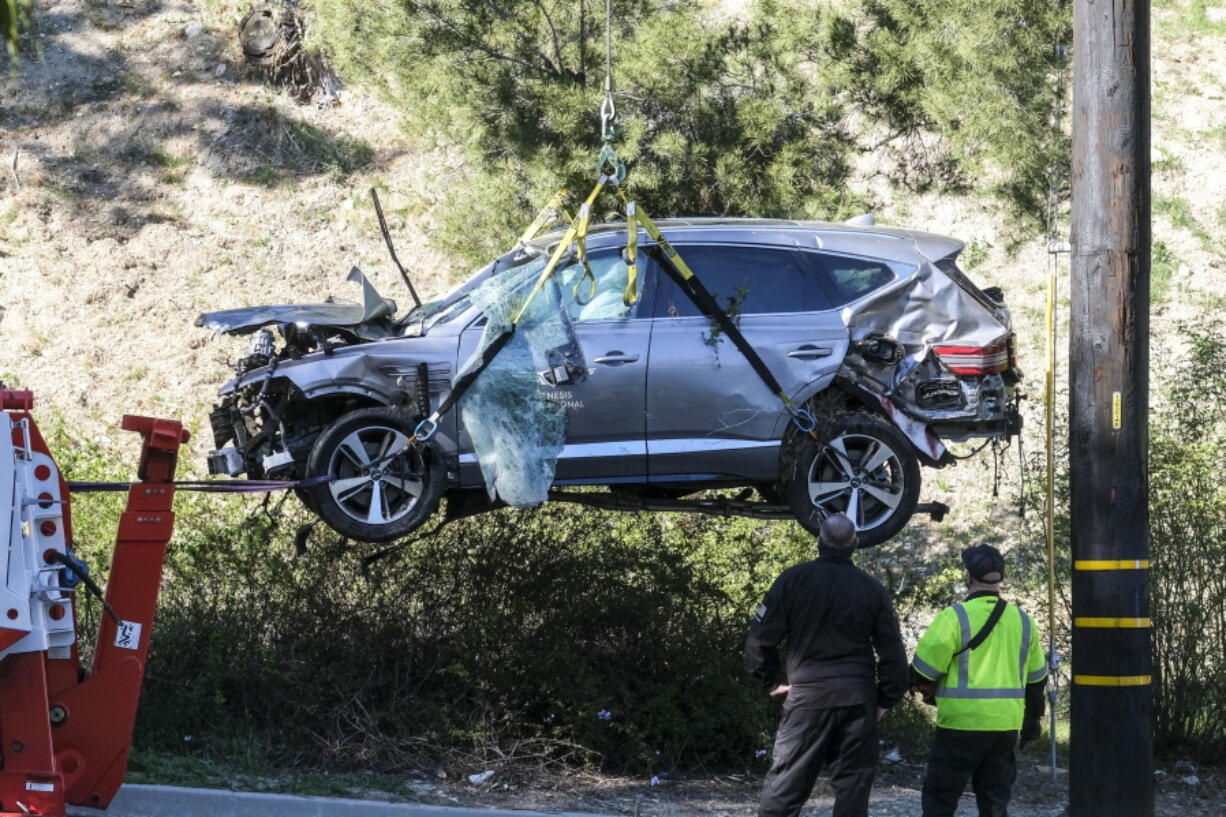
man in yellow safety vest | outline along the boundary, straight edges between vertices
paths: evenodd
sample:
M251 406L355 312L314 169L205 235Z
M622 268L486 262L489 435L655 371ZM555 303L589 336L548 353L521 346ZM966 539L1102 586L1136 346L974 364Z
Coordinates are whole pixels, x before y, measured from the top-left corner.
M1016 770L1015 748L1020 731L1022 744L1039 736L1048 666L1031 616L1000 598L1000 585L1004 577L1004 559L998 550L984 543L963 551L962 560L967 572L968 598L941 611L918 642L911 666L911 688L924 694L926 702L935 697L937 708L937 728L922 793L922 817L952 817L968 781L972 784L981 817L1005 817Z

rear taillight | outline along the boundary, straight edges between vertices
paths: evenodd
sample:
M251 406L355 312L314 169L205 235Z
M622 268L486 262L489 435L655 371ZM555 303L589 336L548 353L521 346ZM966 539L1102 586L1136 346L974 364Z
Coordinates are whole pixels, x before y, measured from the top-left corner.
M952 373L960 375L982 375L1006 371L1010 364L1009 350L1006 344L996 344L983 347L957 346L936 346L934 350L939 359Z

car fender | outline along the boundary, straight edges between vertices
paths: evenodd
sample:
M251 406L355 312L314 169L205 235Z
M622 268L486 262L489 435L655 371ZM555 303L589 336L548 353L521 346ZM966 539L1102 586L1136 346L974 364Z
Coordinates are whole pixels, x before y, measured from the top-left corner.
M816 379L791 397L797 405L803 405L818 418L832 410L863 410L886 417L898 428L912 445L915 453L923 464L932 467L942 467L948 460L946 447L929 426L898 408L889 397L878 394L858 383L843 371ZM788 413L782 412L777 432L782 439L794 427Z

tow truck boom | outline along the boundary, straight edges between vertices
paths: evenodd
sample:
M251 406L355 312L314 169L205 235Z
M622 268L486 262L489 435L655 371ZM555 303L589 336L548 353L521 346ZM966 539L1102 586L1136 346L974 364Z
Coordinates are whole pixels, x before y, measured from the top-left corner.
M132 485L119 526L100 627L89 672L81 668L76 633L75 577L70 569L71 519L68 487L32 417L33 395L27 391L0 390L0 419L8 430L0 429L0 526L8 526L0 535L0 816L65 817L68 804L105 808L117 792L125 774L167 546L173 530L174 475L178 450L190 438L179 422L127 415L121 426L143 437L137 483Z

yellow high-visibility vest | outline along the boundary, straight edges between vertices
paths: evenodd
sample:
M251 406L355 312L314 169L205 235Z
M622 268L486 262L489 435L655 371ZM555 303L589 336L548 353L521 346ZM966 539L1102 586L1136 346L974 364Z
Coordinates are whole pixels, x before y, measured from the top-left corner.
M1007 731L1021 729L1025 707L1025 686L1046 678L1047 668L1038 633L1031 616L1010 604L988 637L974 650L965 650L956 655L984 625L997 601L995 595L986 595L952 605L941 611L920 639L911 666L924 677L937 682L937 725L943 728L978 731Z

